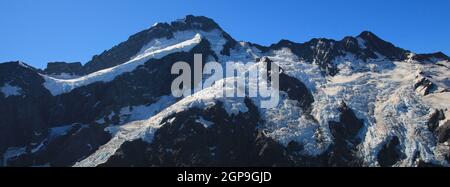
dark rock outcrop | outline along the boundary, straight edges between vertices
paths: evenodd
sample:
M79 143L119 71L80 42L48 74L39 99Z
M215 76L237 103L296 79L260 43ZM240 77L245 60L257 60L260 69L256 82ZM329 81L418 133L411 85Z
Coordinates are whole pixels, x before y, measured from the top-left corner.
M412 59L421 62L425 62L434 63L436 59L437 60L443 60L450 61L450 58L448 56L441 52L435 52L437 53L422 54L418 54L413 56Z
M308 89L305 84L296 78L290 76L284 73L282 68L275 64L271 59L267 57L264 57L260 59L255 59L258 61L262 63L264 63L267 68L268 74L268 79L270 82L272 77L271 72L272 68L278 68L280 73L279 74L279 90L287 93L289 98L289 99L297 101L301 108L305 109L305 113L309 113L310 109L311 111L311 106L314 101L314 98L312 94ZM272 66L276 66L277 67L272 67Z
M438 90L438 86L430 80L430 77L422 73L419 74L421 75L417 75L416 78L416 83L414 84L414 88L416 91L424 96L428 95L437 91Z
M444 123L444 124L437 128L436 132L437 134L438 141L439 143L443 143L449 141L450 137L450 120L449 120Z
M84 75L85 73L82 64L79 62L68 63L64 62L51 62L47 64L47 68L44 71L45 74L52 75L60 75L64 73L72 75L79 75L77 76Z
M356 147L361 141L357 134L361 131L363 125L363 121L357 118L352 110L343 102L342 102L339 109L340 113L340 122L329 122L329 127L334 139L334 143L331 147L328 154L328 161L331 166L340 166L338 167L347 166L360 166L361 162L357 156L353 153L356 152Z
M378 154L377 159L380 166L384 167L388 167L392 166L405 157L405 156L400 149L400 142L397 136L393 136L390 140L388 140L386 144L382 147Z
M434 132L438 127L441 120L445 119L444 111L436 109L431 115L427 123L428 127L431 132Z
M77 161L90 155L102 145L106 143L111 137L108 133L104 131L102 127L77 124L74 124L65 134L55 134L49 133L48 137L35 147L27 147L26 153L14 157L7 160L6 164L13 167L18 166L46 166L67 167L71 166Z

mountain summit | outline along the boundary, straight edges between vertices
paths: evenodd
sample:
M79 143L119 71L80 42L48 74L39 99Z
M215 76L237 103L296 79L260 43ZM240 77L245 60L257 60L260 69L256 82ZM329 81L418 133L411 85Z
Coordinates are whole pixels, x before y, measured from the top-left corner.
M123 42L109 50L106 51L99 55L94 56L91 61L87 62L85 66L85 73L90 73L124 63L136 54L147 44L152 40L160 38L171 38L175 32L190 30L197 30L206 32L214 30L217 30L222 33L229 43L228 45L234 45L236 42L227 34L222 30L218 24L211 19L206 17L189 15L182 19L169 23L159 23L148 29L131 36L127 41ZM222 53L227 53L226 48Z
M80 63L52 62L43 70L36 69L21 61L0 63L0 162L2 166L449 166L450 159L450 79L450 58L441 52L429 54L418 54L396 46L367 31L338 40L316 38L304 43L283 40L269 46L235 40L210 18L190 15L170 23L158 23L148 29L132 35L127 40L96 56L84 65ZM193 67L195 54L202 54L203 62L215 61L224 66L232 62L253 62L252 69L273 61L281 70L279 77L280 102L276 108L260 108L261 98L217 97L221 84L214 84L186 98L173 98L170 85L177 77L171 74L172 65L182 60ZM218 82L231 78L226 77Z

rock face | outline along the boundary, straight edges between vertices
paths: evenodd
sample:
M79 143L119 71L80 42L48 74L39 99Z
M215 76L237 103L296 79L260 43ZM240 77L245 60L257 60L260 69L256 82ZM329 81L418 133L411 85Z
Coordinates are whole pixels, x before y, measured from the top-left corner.
M400 143L398 137L394 136L383 146L378 155L378 161L380 165L380 166L385 167L393 166L395 164L403 158L404 156L401 151L400 148Z
M437 129L437 134L439 144L440 143L448 142L450 139L450 121L448 121L445 123Z
M58 75L65 74L77 76L80 76L85 74L82 64L79 62L68 63L64 62L51 62L47 64L47 68L43 71L47 74L50 75Z
M435 90L437 90L437 86L428 79L426 77L418 76L418 80L414 86L417 92L418 92L425 96L429 94Z
M330 165L335 166L361 166L361 161L354 154L356 147L361 141L357 134L360 132L363 126L363 122L357 118L351 109L343 102L342 102L339 109L340 113L340 122L330 122L329 127L333 136L334 140L334 144L331 149L329 159Z
M49 134L47 138L43 141L41 146L45 146L45 148L28 150L23 154L13 157L6 161L7 166L16 166L20 167L27 166L49 166L64 167L71 166L81 158L83 158L87 156L104 144L110 139L110 135L100 127L91 126L87 126L79 124L76 124L71 127L63 134Z
M267 57L264 57L256 60L262 63L264 63L266 67L267 65L268 76L269 74L268 80L271 80L272 76L270 72L272 68L278 68L280 72L279 75L279 90L285 92L291 100L293 100L297 101L301 108L302 107L305 111L309 111L311 110L311 106L314 101L314 97L313 96L304 83L297 79L288 75L283 72L283 69L278 66L276 67L272 67L273 63L274 62Z
M436 61L437 60L443 60L450 61L450 58L448 56L441 52L436 52L438 53L422 54L414 55L413 58L414 60L422 62L432 62L432 63Z
M440 159L448 149L450 123L442 121L448 119L446 105L448 78L448 57L441 53L429 54L414 54L379 38L375 34L366 31L355 37L346 37L342 40L314 39L305 43L297 43L287 40L268 46L236 41L224 31L211 19L199 16L188 16L184 19L168 23L161 23L132 36L126 41L96 56L86 64L57 62L49 64L45 70L38 70L22 62L9 62L0 64L0 166L72 166L78 163L94 160L90 166L284 166L317 167L329 166L344 167L367 166L448 166L449 159ZM171 73L172 64L183 60L192 67L194 63L194 54L203 54L203 61L217 60L223 66L232 61L253 61L257 64L275 62L280 71L280 103L274 110L257 107L262 98L241 98L211 97L213 87L205 89L190 97L176 99L171 96L171 83L179 76ZM126 71L120 72L140 51L149 49L143 47L156 39L162 41L161 56L151 56ZM112 79L86 83L87 78L99 75ZM54 95L55 83L63 89L72 86L77 86ZM73 79L54 76L63 74L78 76ZM426 152L419 155L418 150ZM269 65L268 70L275 68Z
M445 115L443 110L438 110L436 109L431 115L429 120L427 124L430 131L433 132L439 127L439 123L440 121L445 119Z
M375 34L368 31L363 31L358 37L358 38L362 38L364 41L363 45L366 46L366 51L371 51L373 52L369 55L373 57L376 56L375 51L391 60L398 60L400 61L406 59L409 52L409 51L399 48L390 43L383 40L377 36Z
M20 147L35 141L39 139L38 134L46 131L51 126L47 123L49 118L47 111L51 102L50 92L42 86L44 79L37 74L36 69L32 68L21 62L10 62L6 63L0 64L0 85L7 84L20 88L20 95L5 97L0 93L0 153L4 153L9 147Z

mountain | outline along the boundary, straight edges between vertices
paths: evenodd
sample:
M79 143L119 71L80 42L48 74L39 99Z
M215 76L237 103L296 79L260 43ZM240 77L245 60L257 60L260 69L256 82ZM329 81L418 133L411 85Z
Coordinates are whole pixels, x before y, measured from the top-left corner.
M91 61L87 62L84 68L84 73L92 73L103 69L112 67L126 62L141 51L146 45L151 45L151 42L156 39L165 38L169 39L174 38L174 34L178 32L196 30L200 30L205 32L212 31L217 32L217 34L221 34L226 41L226 45L230 46L235 45L236 42L226 33L221 29L217 23L210 19L205 17L198 17L190 15L181 21L176 21L169 24L167 23L159 23L148 29L131 36L128 40L106 51L99 55L94 56ZM220 52L225 54L228 53L229 47L226 47Z
M42 71L19 61L0 63L0 154L2 166L355 166L449 166L450 156L450 70L450 58L443 53L419 54L397 47L366 30L356 37L346 37L340 41L321 38L302 43L282 40L275 44L267 46L235 40L210 18L190 15L182 19L169 23L159 23L132 36L127 40L96 56L84 65L80 63L52 62ZM225 66L231 62L254 62L253 69L274 62L281 70L279 77L280 102L276 108L260 108L262 97L217 97L221 83L234 77L227 77L189 97L175 98L171 92L171 83L178 77L171 74L172 65L182 60L193 67L195 54L202 54L203 62L216 61Z

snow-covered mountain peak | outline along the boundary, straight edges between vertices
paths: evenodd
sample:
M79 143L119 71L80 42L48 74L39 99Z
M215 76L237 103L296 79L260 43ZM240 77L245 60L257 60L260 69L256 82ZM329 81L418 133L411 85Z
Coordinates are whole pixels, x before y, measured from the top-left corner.
M189 30L189 29L193 30L197 30L210 31L214 29L222 30L218 24L212 19L204 16L200 16L188 15L184 18L173 22L170 24L175 28L176 28L180 30Z
M182 19L168 23L159 23L143 31L137 33L129 37L127 41L125 41L110 49L105 51L101 54L94 56L91 61L87 62L84 68L86 74L115 66L126 62L139 53L142 48L153 40L164 38L171 39L177 32L195 32L193 31L202 32L219 32L226 41L226 46L221 53L227 55L230 48L234 47L237 43L233 38L220 28L220 26L211 19L203 16L197 16L189 15Z
M449 165L450 157L449 137L450 121L449 70L450 62L444 53L416 54L396 46L367 31L338 40L319 38L303 43L284 40L269 46L263 46L247 42L237 42L223 30L211 19L200 16L188 16L183 19L169 23L159 23L132 36L128 40L93 58L90 62L83 66L78 63L55 63L45 70L41 71L19 63L0 64L0 105L0 124L8 131L0 131L0 136L8 141L0 141L0 151L4 165L59 165L94 166L103 165L198 166L225 163L240 166L373 166L416 166L427 164ZM262 97L226 97L220 94L221 89L233 89L232 84L222 87L221 83L243 77L224 77L213 85L184 98L171 97L171 84L177 75L171 75L171 66L180 60L192 65L195 54L203 54L203 62L216 61L225 66L233 62L252 62L251 71L271 61L281 67L278 106L274 108L259 108ZM76 70L84 73L74 78L59 79L47 74ZM249 83L249 87L258 85Z

